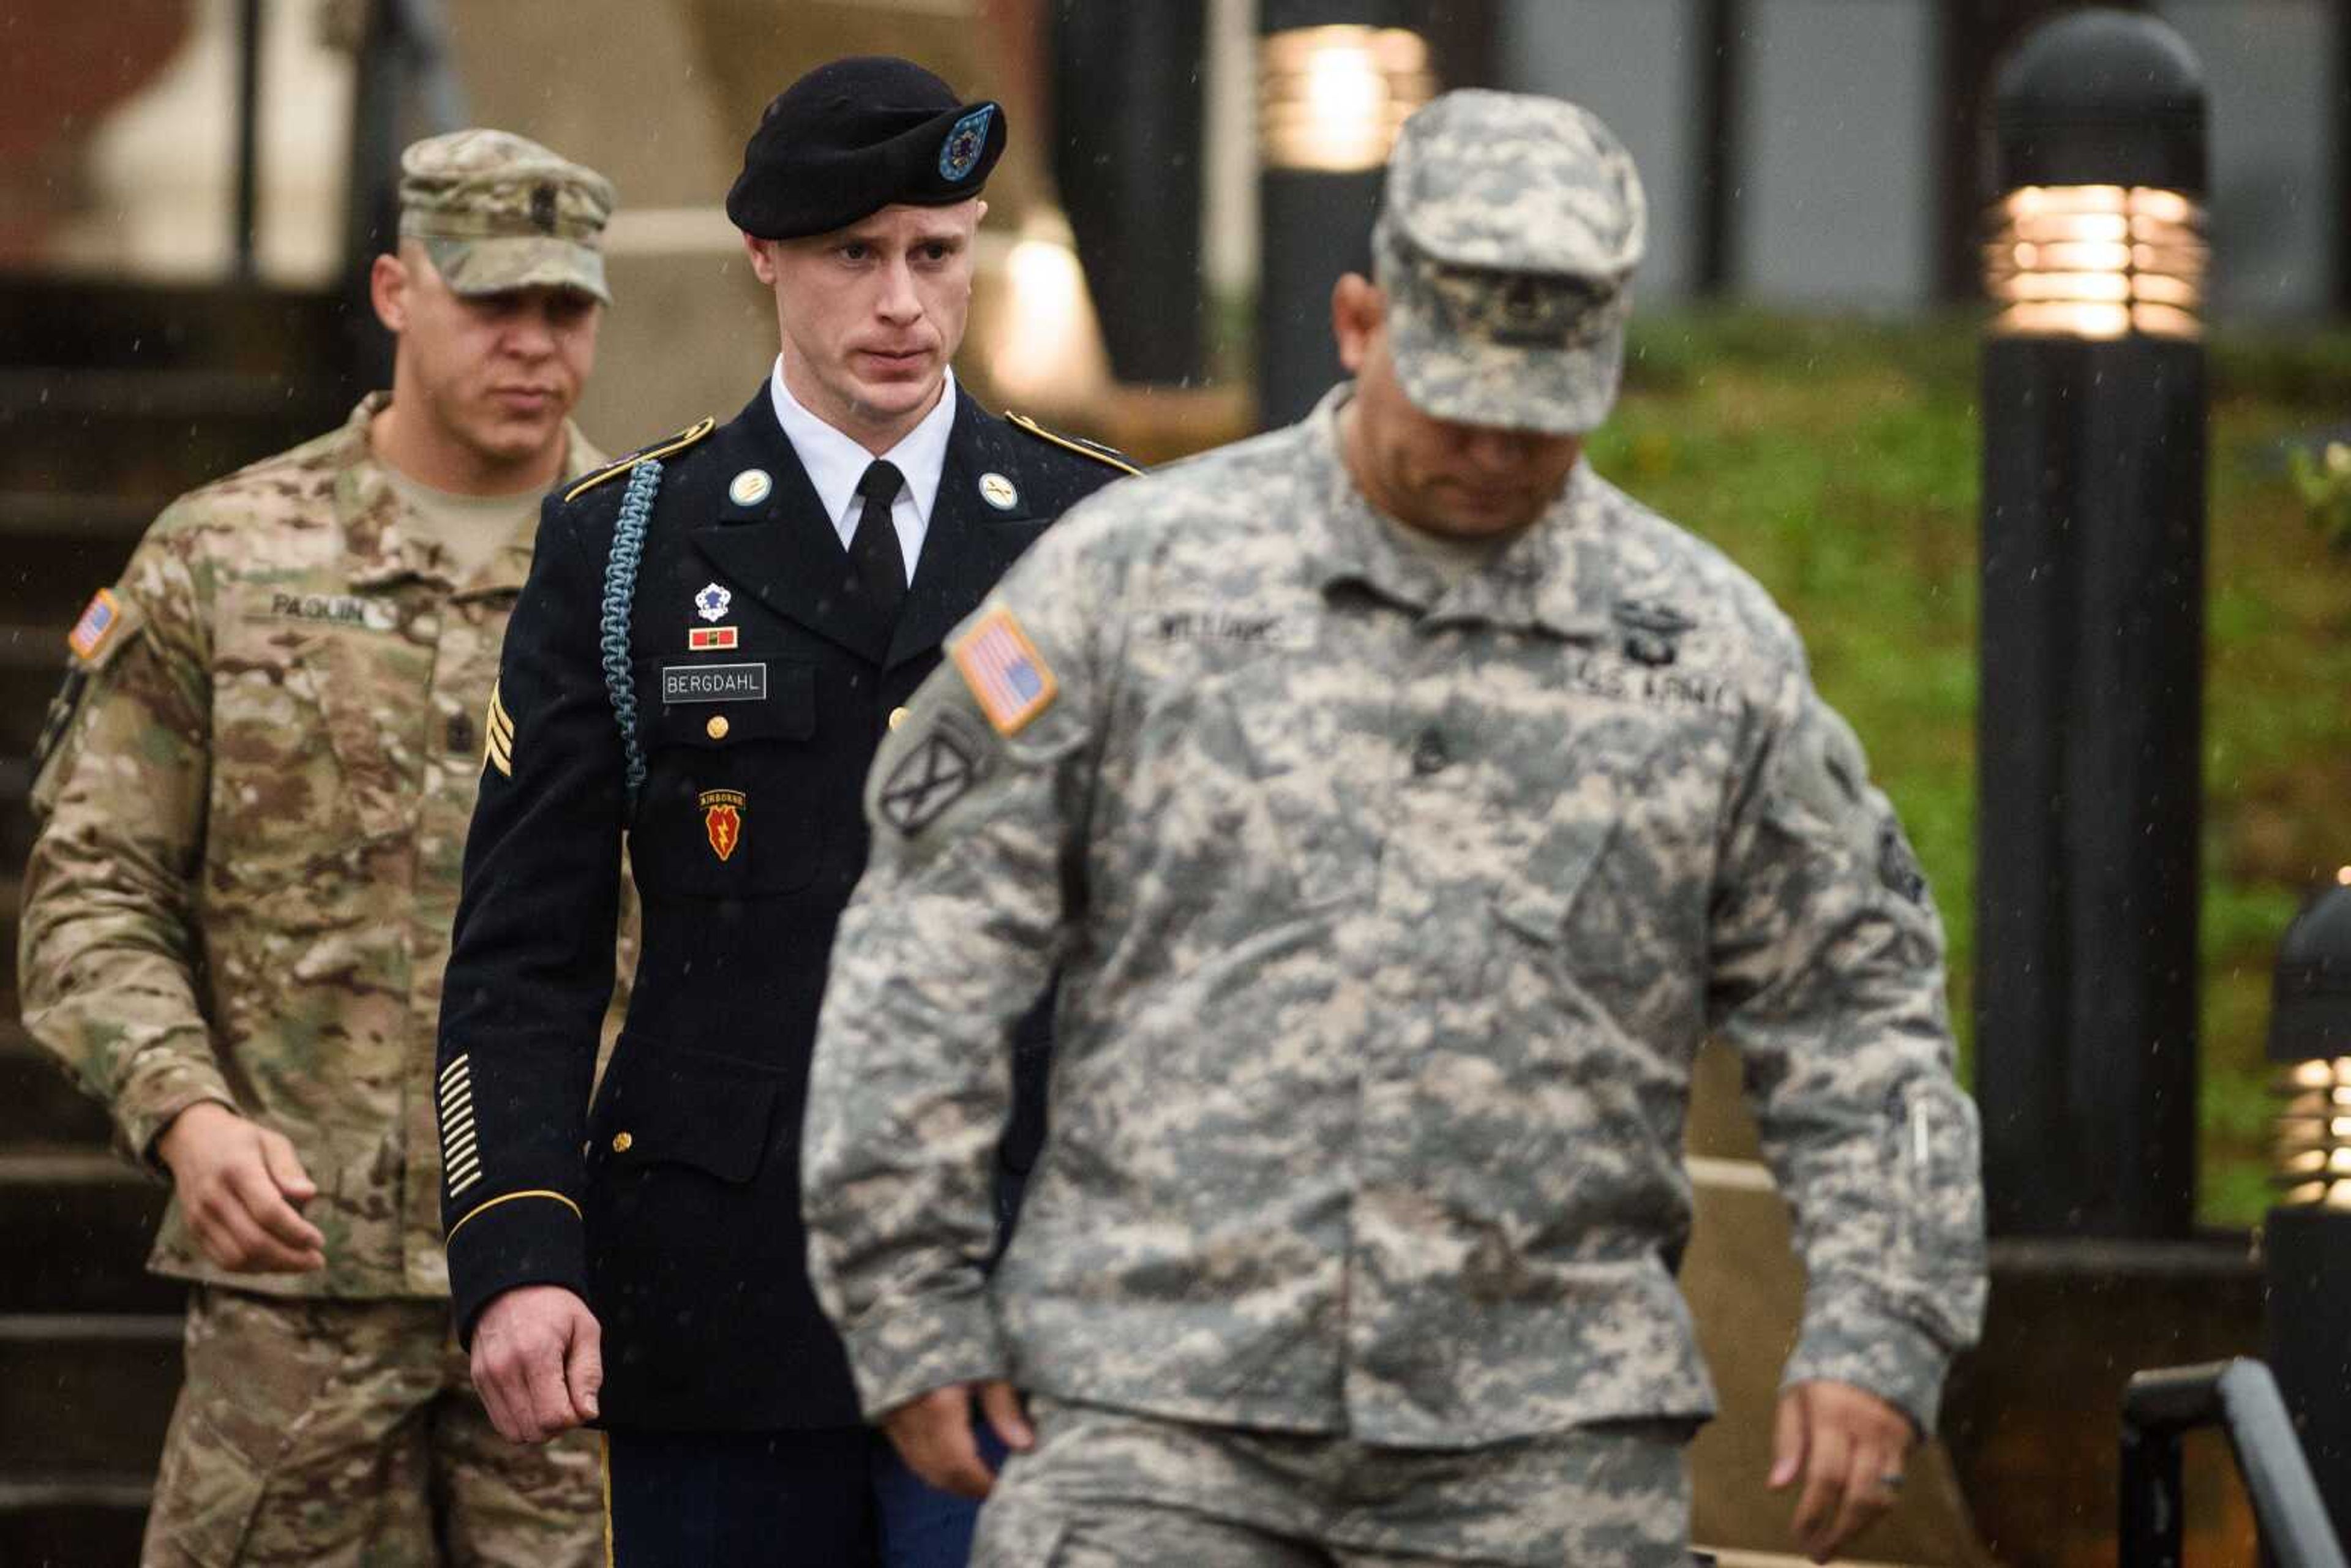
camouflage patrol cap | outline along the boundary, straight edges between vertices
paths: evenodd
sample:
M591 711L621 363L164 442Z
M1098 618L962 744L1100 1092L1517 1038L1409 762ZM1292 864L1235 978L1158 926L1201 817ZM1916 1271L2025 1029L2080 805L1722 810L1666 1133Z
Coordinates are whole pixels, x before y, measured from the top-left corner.
M1373 235L1375 279L1387 297L1389 345L1405 393L1423 412L1459 423L1558 434L1583 434L1604 421L1620 383L1631 275L1646 249L1646 202L1630 154L1597 118L1578 106L1546 97L1465 89L1439 96L1405 122L1388 163L1381 215Z
M496 130L469 129L416 141L402 156L400 234L422 241L435 267L456 294L473 296L538 287L575 288L611 303L601 247L601 235L614 204L613 188L603 176L523 137Z

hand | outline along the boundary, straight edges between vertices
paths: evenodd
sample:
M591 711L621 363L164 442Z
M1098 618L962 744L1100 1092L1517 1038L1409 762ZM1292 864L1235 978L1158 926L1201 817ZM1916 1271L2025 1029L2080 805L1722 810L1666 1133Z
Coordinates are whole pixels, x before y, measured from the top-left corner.
M1893 1406L1851 1385L1826 1380L1796 1384L1782 1395L1776 1410L1771 1489L1784 1490L1802 1477L1803 1483L1792 1524L1798 1545L1816 1563L1822 1563L1894 1503L1915 1437L1909 1419Z
M999 1438L1012 1450L1025 1452L1034 1446L1034 1433L1021 1409L1017 1392L1008 1382L995 1380L974 1384L959 1384L935 1389L883 1416L882 1426L909 1468L932 1487L974 1500L986 1498L996 1478L981 1457L972 1427L971 1407L975 1399Z
M511 1442L538 1444L596 1417L601 1377L601 1325L580 1296L560 1286L533 1285L514 1288L496 1295L477 1317L473 1336L470 1377L497 1430Z
M204 1252L217 1267L238 1273L308 1272L324 1269L323 1233L298 1211L318 1193L286 1136L252 1122L219 1102L206 1101L191 1105L175 1115L155 1142L156 1155L171 1172L176 1196Z

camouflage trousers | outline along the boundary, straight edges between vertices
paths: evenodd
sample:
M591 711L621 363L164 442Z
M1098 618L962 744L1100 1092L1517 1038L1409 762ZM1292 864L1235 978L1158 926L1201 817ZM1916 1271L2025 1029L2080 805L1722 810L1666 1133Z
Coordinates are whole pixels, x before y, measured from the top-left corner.
M542 1448L511 1445L495 1432L470 1385L466 1358L454 1345L445 1302L284 1300L201 1285L193 1291L186 1326L184 1383L170 1425L141 1559L145 1568L424 1568L444 1563L582 1568L604 1563L601 1448L593 1434L574 1433Z
M1199 1426L1039 1397L1031 1402L1039 1445L1008 1459L980 1517L973 1568L1405 1568L1424 1563L1616 1568L1681 1568L1689 1562L1686 1422L1622 1423L1468 1450L1382 1449L1344 1438Z

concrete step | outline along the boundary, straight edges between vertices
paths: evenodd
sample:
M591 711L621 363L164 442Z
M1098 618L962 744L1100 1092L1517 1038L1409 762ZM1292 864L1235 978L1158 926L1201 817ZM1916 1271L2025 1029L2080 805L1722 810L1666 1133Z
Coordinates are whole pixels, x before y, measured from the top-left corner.
M37 1470L0 1476L0 1563L16 1568L94 1568L98 1566L136 1563L151 1493L151 1472L144 1470L83 1476L57 1475Z
M21 580L14 591L0 587L0 758L21 763L28 760L70 657L65 639L89 594L68 603L61 585L47 589L48 602L26 611L5 602L11 593L27 591ZM21 802L23 786L0 795L0 810L12 809ZM21 867L20 857L5 862L12 873Z
M185 1286L147 1274L142 1265L168 1196L162 1184L145 1178L117 1156L84 1148L37 1147L0 1152L0 1256L9 1262L0 1272L0 1314L141 1312L172 1312L183 1306Z
M183 1323L179 1314L131 1315L0 1315L0 1477L37 1471L57 1479L152 1472L180 1382Z
M65 1068L37 1048L13 1017L0 1021L0 1151L36 1145L78 1148L101 1153L111 1138L111 1122L97 1100L83 1092Z
M11 570L0 578L0 623L42 632L38 649L49 655L52 667L61 665L67 653L61 637L98 588L116 582L141 531L170 498L140 496L117 499L86 493L43 497L36 491L0 492L0 548L6 550Z
M0 283L0 364L146 370L203 364L249 370L321 363L340 356L350 313L334 297L213 285L177 287L18 276Z
M83 370L35 368L0 370L0 492L99 493L141 497L172 495L308 438L333 423L332 406L312 384L284 374L218 370Z
M0 866L13 873L26 864L36 831L28 800L31 772L28 747L12 751L4 727L0 727ZM9 925L0 931L0 939L7 942L7 962L0 962L0 970L6 977L0 988L0 1017L14 1019L14 916L16 906L13 894L7 905Z
M0 812L0 827L4 827L9 843L21 847L15 860L0 863L0 1018L14 1022L20 1018L15 960L16 929L22 894L21 870L26 861L22 847L30 843L30 820L22 804L22 786ZM11 764L0 762L0 771L7 770Z
M22 580L13 588L0 587L0 757L21 761L28 758L71 657L65 639L90 594L86 588L71 598L60 580L41 589L42 601L30 604L10 601L34 591ZM111 581L120 562L110 561L97 582ZM0 807L15 803L0 796Z
M171 496L124 497L104 492L73 493L27 490L0 492L0 538L28 543L102 541L126 553Z

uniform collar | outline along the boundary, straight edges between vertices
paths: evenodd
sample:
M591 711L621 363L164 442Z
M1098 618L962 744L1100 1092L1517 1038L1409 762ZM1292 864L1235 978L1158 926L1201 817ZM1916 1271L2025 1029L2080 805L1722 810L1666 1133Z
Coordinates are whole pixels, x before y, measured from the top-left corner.
M1570 640L1589 641L1605 634L1611 623L1614 571L1611 544L1603 515L1605 486L1581 459L1560 495L1535 523L1473 573L1450 585L1432 563L1400 546L1355 484L1341 448L1338 414L1353 393L1353 383L1342 383L1326 395L1305 421L1310 477L1320 503L1312 511L1325 520L1327 537L1320 542L1315 570L1324 591L1340 583L1357 583L1441 622L1469 622L1547 630Z
M778 421L831 520L845 518L860 481L875 458L868 450L803 406L785 384L780 353L769 377L769 393ZM959 398L952 371L948 370L937 402L918 424L881 457L898 467L918 515L926 526L932 518Z
M519 591L527 576L537 528L537 514L526 517L496 554L462 585L449 580L438 550L401 526L402 506L383 465L373 455L369 439L370 423L392 400L388 391L367 393L335 436L328 459L334 473L333 506L350 561L349 580L354 589L381 590L413 579L437 582L465 598ZM565 456L558 489L604 465L604 458L569 420L565 421Z

